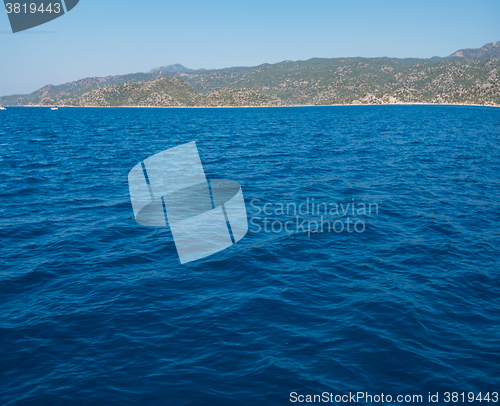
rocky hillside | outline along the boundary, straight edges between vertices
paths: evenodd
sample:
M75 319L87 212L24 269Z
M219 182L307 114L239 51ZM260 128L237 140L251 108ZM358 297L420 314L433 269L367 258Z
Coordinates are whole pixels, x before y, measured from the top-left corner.
M213 70L200 70L192 71L179 64L157 68L147 73L86 79L58 86L47 86L30 95L4 97L5 105L63 105L86 106L251 106L304 105L414 103L434 103L500 105L500 59L494 57L500 49L500 41L475 50L458 51L448 58L416 59L370 58L337 58L327 59L315 58L305 61L286 61L275 64L266 64L254 67L242 67Z
M493 43L487 44L482 47L478 49L466 49L460 50L449 56L447 59L452 60L478 61L483 61L489 59L500 59L500 41L498 41Z
M190 85L180 78L162 78L151 81L128 83L111 86L106 86L94 89L75 98L58 100L46 98L42 101L41 105L84 106L113 107L118 106L159 107L187 107L206 106L210 107L231 106L272 106L283 105L279 100L247 89L218 89L206 94L201 94L195 91Z
M28 95L17 95L7 96L2 98L5 105L34 105L43 104L45 99L61 100L78 97L92 90L100 87L116 85L116 84L154 80L169 75L166 72L158 71L149 73L139 73L124 75L101 77L87 78L72 82L56 86L52 85L48 85Z
M288 105L318 105L364 103L456 103L500 105L500 60L480 62L459 62L443 61L436 64L421 63L408 67L387 58L372 60L360 58L349 58L333 63L322 60L302 62L287 62L271 68L262 68L235 80L229 87L234 88L245 87L278 99Z

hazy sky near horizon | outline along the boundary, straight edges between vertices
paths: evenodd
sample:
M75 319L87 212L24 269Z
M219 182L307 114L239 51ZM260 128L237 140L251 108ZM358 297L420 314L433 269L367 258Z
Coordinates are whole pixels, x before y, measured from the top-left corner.
M354 0L350 1L322 0L297 1L293 0L260 0L243 2L222 0L185 0L181 1L161 0L82 0L72 11L57 19L24 32L12 34L6 12L0 13L0 94L30 93L47 84L55 85L87 77L113 75L148 71L155 67L179 63L190 68L220 68L234 66L252 66L289 60L304 60L316 57L328 58L349 56L378 57L418 57L447 56L459 49L480 47L484 44L500 40L500 0L396 0Z

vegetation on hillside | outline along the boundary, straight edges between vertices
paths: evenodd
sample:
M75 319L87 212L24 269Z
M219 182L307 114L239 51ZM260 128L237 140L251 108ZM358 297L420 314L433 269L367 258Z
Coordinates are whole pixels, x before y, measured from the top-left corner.
M276 106L282 104L278 100L266 95L261 94L248 89L217 89L207 94L198 93L186 82L179 78L162 78L151 81L127 83L111 86L106 86L94 89L75 98L57 100L50 98L46 98L42 101L41 105L84 106L113 107L120 106L155 107L187 107L208 106L212 107L229 106Z
M102 78L89 78L58 86L47 86L29 95L4 97L5 105L61 105L84 106L146 106L169 107L196 106L260 106L360 104L417 103L500 105L500 60L467 61L465 57L457 57L456 53L471 54L464 51L457 52L447 59L339 58L327 59L315 58L305 61L288 61L251 67L191 71L179 65L174 68L162 67L151 72ZM496 52L497 46L485 47Z

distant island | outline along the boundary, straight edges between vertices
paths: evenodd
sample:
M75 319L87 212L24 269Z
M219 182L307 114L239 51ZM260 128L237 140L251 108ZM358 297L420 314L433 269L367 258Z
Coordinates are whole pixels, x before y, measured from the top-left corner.
M500 106L500 40L477 49L460 50L445 58L435 57L428 59L407 58L403 59L383 57L377 58L315 58L304 61L286 61L274 64L265 64L254 67L240 67L210 70L192 70L178 64L155 68L149 72L99 78L88 78L58 86L48 85L28 95L16 95L3 97L4 104L12 106L39 106L116 107L123 106L146 107L214 107L323 105L364 104L409 104L418 103L441 104L466 104L488 106Z

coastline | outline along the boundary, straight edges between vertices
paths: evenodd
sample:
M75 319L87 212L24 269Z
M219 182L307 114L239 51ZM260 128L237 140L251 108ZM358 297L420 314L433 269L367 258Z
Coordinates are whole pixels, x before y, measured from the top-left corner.
M469 104L463 103L413 103L386 103L384 104L342 104L320 105L294 105L272 106L76 106L54 105L23 105L11 106L7 105L2 107L9 108L21 107L26 108L50 108L54 107L63 108L117 108L156 109L209 109L232 108L288 108L311 107L346 107L375 106L456 106L479 107L491 107L500 108L500 105Z

